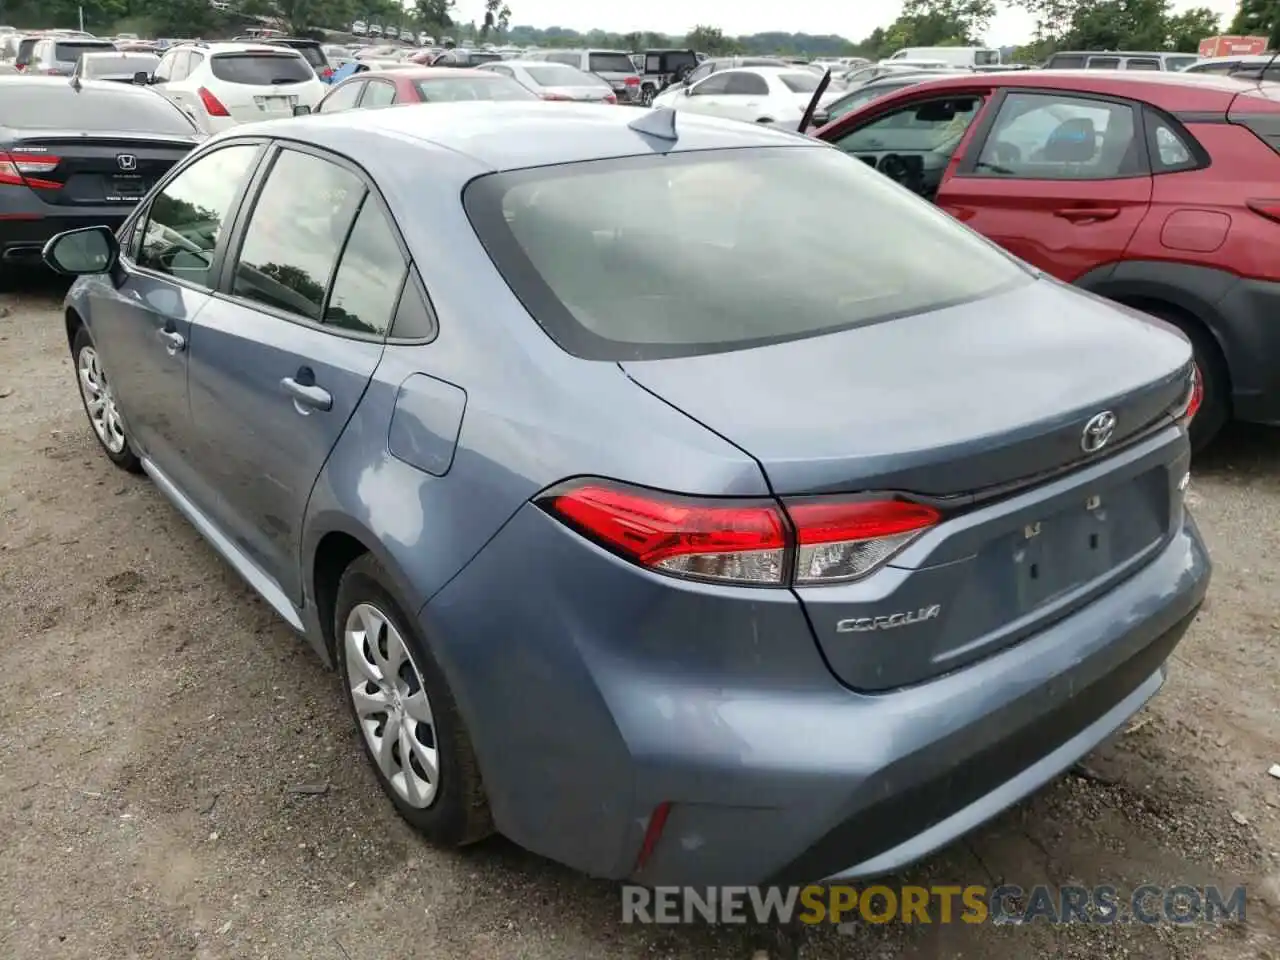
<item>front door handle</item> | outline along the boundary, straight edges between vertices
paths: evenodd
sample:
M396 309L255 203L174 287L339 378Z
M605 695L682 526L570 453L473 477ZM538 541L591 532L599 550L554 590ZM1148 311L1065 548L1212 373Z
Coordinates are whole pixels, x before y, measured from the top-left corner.
M304 383L292 377L287 377L281 380L281 384L287 394L293 398L296 408L302 413L306 413L312 410L329 411L332 407L332 397L330 393L313 383Z
M181 334L175 331L166 329L158 331L158 335L165 344L167 352L171 357L185 349L186 343L185 337Z
M1055 216L1073 222L1107 221L1113 219L1119 215L1120 209L1112 207L1073 207L1060 209L1055 211Z

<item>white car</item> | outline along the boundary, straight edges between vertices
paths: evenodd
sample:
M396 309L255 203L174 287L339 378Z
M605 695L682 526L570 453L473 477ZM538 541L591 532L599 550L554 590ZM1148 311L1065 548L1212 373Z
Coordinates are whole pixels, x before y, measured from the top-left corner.
M368 28L368 33L370 36L381 37L383 36L383 27L378 24L370 24Z
M787 126L798 125L822 77L802 67L744 67L717 71L688 87L674 85L653 99L653 106L693 112L752 122ZM838 91L825 93L819 105L824 106L839 95Z
M385 36L390 39L398 39L399 35L399 29L394 26L387 26L384 30Z
M214 43L183 44L169 49L156 67L152 81L153 89L180 107L205 132L216 133L238 124L293 115L296 105L315 109L327 89L305 58L290 48L259 43L220 42Z
M350 32L354 35L361 36L367 35L368 31L368 25L365 21L357 20L351 24Z
M432 47L436 44L434 38L425 32L420 32L417 36L417 45L420 47Z

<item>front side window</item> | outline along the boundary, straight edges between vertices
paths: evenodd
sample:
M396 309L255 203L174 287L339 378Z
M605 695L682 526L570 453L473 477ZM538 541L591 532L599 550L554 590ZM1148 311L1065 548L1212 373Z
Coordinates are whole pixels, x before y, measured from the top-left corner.
M136 258L138 266L211 289L217 281L209 273L219 238L232 213L232 206L260 150L256 145L241 144L224 147L199 158L179 173L154 197L145 216Z
M332 91L320 104L318 112L323 113L331 113L354 108L364 85L364 81L357 81L343 84Z
M721 72L690 88L690 95L695 96L721 95L726 94L733 74L728 72Z
M366 196L342 253L323 320L324 324L354 332L372 335L385 335L391 322L407 268L391 226L372 196Z
M917 153L953 151L976 116L982 100L971 96L915 104L884 115L840 138L837 143L841 150L851 153Z
M785 73L778 77L789 90L794 93L812 93L816 90L822 76L809 73Z
M1012 93L1006 98L977 160L976 171L981 174L1028 179L1105 179L1144 173L1132 106L1107 101L1048 94Z
M364 95L360 102L361 108L376 108L392 105L396 99L396 89L391 83L379 81L370 81L367 85Z
M1165 58L1165 68L1169 71L1180 71L1184 70L1192 64L1196 62L1197 57L1188 55L1189 56L1171 56Z
M232 292L236 295L312 322L320 323L326 290L341 248L365 192L364 184L351 172L327 160L290 150L281 150L262 188L245 231L234 273Z
M463 197L472 224L500 272L537 322L563 349L577 356L600 360L645 359L704 354L802 338L965 302L1031 279L1030 274L1010 258L925 201L914 198L863 163L825 146L787 147L679 153L562 165L488 175L472 181Z

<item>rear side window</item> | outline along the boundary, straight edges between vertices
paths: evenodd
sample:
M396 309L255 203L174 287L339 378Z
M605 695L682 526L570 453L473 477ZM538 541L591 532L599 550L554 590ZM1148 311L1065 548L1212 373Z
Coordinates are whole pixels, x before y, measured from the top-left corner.
M463 195L469 218L497 267L533 317L563 350L593 360L651 359L711 353L807 337L979 298L1029 279L1029 274L1013 260L926 202L912 196L866 165L831 148L798 146L772 149L701 151L563 165L489 175L473 181Z
M1108 101L1054 95L1013 93L1004 100L975 166L978 174L1027 179L1080 180L1108 179L1145 173L1133 107Z
M1093 57L1088 60L1087 69L1112 70L1119 69L1121 59L1113 57Z
M367 194L342 254L324 316L323 323L353 332L371 335L385 335L391 323L406 271L406 265L390 224L373 198Z
M366 189L357 176L329 161L287 149L279 154L261 190L247 226L234 273L232 292L236 295L313 322L321 321L325 293L340 251Z
M314 72L301 56L290 53L238 53L214 55L211 59L211 70L215 78L228 83L258 86L284 85L308 81L314 77Z
M133 131L187 137L197 130L186 115L169 101L148 91L121 84L113 84L108 87L85 86L77 92L70 84L52 86L30 83L0 85L0 114L6 126L29 129L57 129L91 133L119 130L121 116L129 117L129 128Z
M1085 67L1085 57L1076 55L1054 55L1048 62L1047 66L1056 69L1080 69Z
M1201 165L1200 150L1188 133L1175 124L1149 111L1145 111L1149 153L1154 173L1164 173L1192 169Z
M598 73L602 72L617 73L635 73L635 67L628 55L620 53L590 53L588 59L588 71Z
M758 75L744 72L732 72L724 74L727 80L727 85L724 92L729 95L752 96L769 96L769 87L767 81Z
M1125 68L1129 70L1161 71L1162 67L1160 61L1153 58L1131 58L1126 61Z
M82 54L90 52L115 51L114 45L109 43L81 42L70 41L68 42L56 42L54 49L54 57L57 62L76 62Z

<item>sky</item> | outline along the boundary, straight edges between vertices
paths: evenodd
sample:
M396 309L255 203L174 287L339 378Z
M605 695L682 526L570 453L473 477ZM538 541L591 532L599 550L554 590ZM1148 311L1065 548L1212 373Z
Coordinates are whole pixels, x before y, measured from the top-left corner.
M741 35L772 31L838 34L855 41L864 37L876 27L889 25L899 14L902 0L852 0L843 4L829 0L787 0L786 4L761 0L647 0L637 3L600 4L597 0L508 0L515 23L540 27L559 26L584 31L594 28L621 33L648 29L680 36L698 24L717 26L728 35ZM1034 27L1033 19L1008 0L1002 0L1000 13L991 25L986 42L991 45L1016 45L1030 40ZM1197 6L1207 6L1222 14L1224 29L1236 10L1237 0L1173 0L1173 7L1178 11ZM457 0L457 21L483 20L484 0Z

